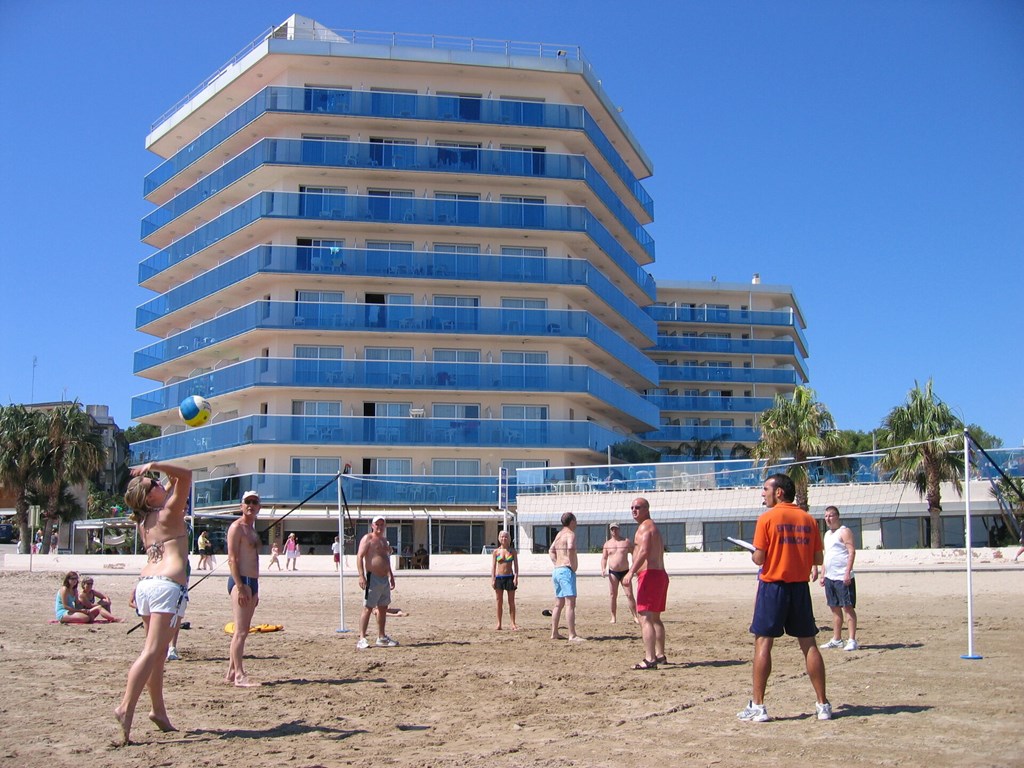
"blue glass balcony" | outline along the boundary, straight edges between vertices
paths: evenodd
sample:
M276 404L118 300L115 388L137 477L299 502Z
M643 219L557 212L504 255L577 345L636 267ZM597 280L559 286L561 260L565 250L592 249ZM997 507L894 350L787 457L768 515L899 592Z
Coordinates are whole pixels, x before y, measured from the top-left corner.
M436 146L421 146L268 138L259 142L179 194L167 203L143 218L141 228L143 239L263 165L282 165L347 168L379 168L464 175L531 177L554 180L576 180L585 182L653 260L655 253L653 238L636 219L586 158L578 155Z
M707 441L716 440L720 442L727 441L750 443L757 442L760 438L760 430L754 427L709 425L693 426L683 425L675 426L663 425L657 430L638 435L639 439L645 442L664 442L677 443L691 441L699 439Z
M188 395L199 395L207 398L256 387L296 387L353 389L384 388L412 391L505 392L561 393L589 395L648 425L658 424L659 413L656 406L608 377L586 366L522 364L272 358L255 358L151 391L132 399L132 419L138 419L175 408Z
M662 386L669 382L730 383L755 383L795 385L799 383L797 371L790 369L773 369L671 365L660 365L658 368L659 380Z
M733 325L779 327L791 328L801 343L803 350L808 348L805 336L795 313L789 310L735 310L704 307L664 306L645 306L645 310L657 323L672 323L720 325Z
M587 235L623 272L647 296L653 300L655 289L653 277L642 268L610 232L587 209L577 206L498 202L439 200L430 198L394 197L387 196L282 192L261 192L142 261L139 268L139 280L141 285L152 277L262 218L397 224L415 226L447 226L573 232Z
M409 508L410 504L443 505L448 504L495 507L498 503L498 478L493 476L381 475L343 475L341 479L345 499L350 505L369 504ZM265 508L272 506L289 506L299 503L321 488L307 503L335 508L338 502L337 484L333 475L254 473L197 481L194 486L194 505L198 510L227 506L237 506L242 492L250 489L258 491ZM515 501L515 481L509 485L510 501Z
M631 368L638 375L653 383L657 372L655 364L636 347L606 325L582 310L505 309L497 308L391 304L280 302L257 301L148 346L135 353L135 373L140 372L235 336L256 330L293 329L429 334L450 333L507 336L537 336L545 338L585 339Z
M766 397L738 397L647 395L646 400L663 412L715 412L734 411L744 413L760 413L774 405L774 399Z
M647 338L653 339L656 332L655 322L599 270L583 260L426 251L392 251L326 247L262 245L252 249L141 305L136 312L137 328L141 328L165 316L256 274L263 273L305 274L312 273L343 276L393 277L399 279L439 279L457 281L480 281L572 286L586 286Z
M147 196L231 136L267 112L282 112L379 118L405 120L455 122L573 130L582 131L592 142L642 208L653 218L653 201L591 115L581 106L549 103L332 89L271 86L261 91L227 115L147 175L144 187Z
M611 445L631 438L590 421L557 421L493 419L451 419L353 416L317 417L274 415L252 415L131 444L131 464L168 460L244 446L268 444L306 446L392 446L445 448L522 448L572 450L602 453Z
M652 350L667 352L687 352L715 354L769 355L786 357L793 365L797 366L805 379L808 375L806 361L799 351L795 342L788 339L730 339L682 336L674 336L658 335L657 344Z

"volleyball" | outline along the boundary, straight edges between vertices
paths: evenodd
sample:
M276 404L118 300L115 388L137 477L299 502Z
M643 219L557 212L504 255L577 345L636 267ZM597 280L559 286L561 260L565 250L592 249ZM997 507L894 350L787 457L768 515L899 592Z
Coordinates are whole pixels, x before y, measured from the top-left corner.
M185 398L180 404L179 411L181 417L185 424L191 427L201 426L208 421L212 413L212 409L210 403L202 397L197 395L192 395Z

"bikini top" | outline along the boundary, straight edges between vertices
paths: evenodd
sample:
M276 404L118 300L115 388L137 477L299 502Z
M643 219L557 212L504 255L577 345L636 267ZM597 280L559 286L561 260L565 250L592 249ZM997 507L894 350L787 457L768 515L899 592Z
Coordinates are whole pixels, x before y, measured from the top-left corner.
M503 556L497 553L495 559L497 563L512 563L514 560L514 554L508 553Z

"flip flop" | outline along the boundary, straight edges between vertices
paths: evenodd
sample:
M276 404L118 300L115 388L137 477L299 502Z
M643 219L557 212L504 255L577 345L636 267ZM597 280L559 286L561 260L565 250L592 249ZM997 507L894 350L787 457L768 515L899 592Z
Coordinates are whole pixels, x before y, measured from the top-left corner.
M644 659L640 663L633 665L632 670L656 670L658 666L658 661L651 661Z
M660 656L656 656L655 659L655 663L660 664L667 664L667 658L664 654Z

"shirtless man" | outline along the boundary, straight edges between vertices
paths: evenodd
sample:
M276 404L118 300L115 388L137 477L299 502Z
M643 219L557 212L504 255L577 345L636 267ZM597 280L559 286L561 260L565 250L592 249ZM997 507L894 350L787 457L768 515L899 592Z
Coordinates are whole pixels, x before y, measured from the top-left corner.
M372 521L370 532L363 536L360 542L357 554L357 565L360 588L364 590L364 604L360 619L360 635L356 649L368 649L369 644L366 636L371 615L376 608L378 635L375 645L379 647L394 647L400 644L388 636L385 629L388 612L386 609L391 600L391 590L395 588L395 580L390 560L391 548L386 538L386 522L383 516L375 516Z
M234 627L229 654L229 667L224 681L237 687L254 687L261 684L249 680L244 670L244 648L254 613L259 601L258 591L259 561L258 557L260 541L255 529L255 522L260 510L260 496L254 491L247 491L242 496L241 517L232 523L228 530L227 537L228 562L230 573L226 587L232 600Z
M636 604L631 585L623 584L622 580L629 568L629 556L633 551L633 543L620 535L620 527L618 523L613 523L609 525L610 537L605 543L602 550L601 569L602 575L608 579L610 592L611 624L617 623L617 596L620 586L627 599L631 614L635 623L639 623L639 619L636 609Z
M665 631L660 614L665 610L669 580L667 573L664 569L664 544L661 534L651 517L648 500L638 496L632 503L631 512L634 519L639 525L635 535L633 564L622 580L623 585L630 585L633 575L637 575L636 603L640 618L645 654L643 661L632 668L639 670L656 669L658 665L667 663L665 652Z
M549 555L554 565L552 576L556 600L552 616L551 640L565 639L559 632L559 624L562 611L565 607L567 625L569 634L568 641L577 642L584 640L576 634L575 619L575 608L577 591L576 584L576 573L578 566L575 531L577 523L574 513L568 512L561 516L562 529L556 536L549 549Z
M160 731L177 731L169 720L163 696L164 667L169 644L188 603L187 581L188 537L185 520L185 509L191 485L192 474L190 470L161 462L152 462L131 469L132 478L125 493L125 502L129 506L147 557L133 594L146 631L144 647L129 670L124 697L114 712L122 731L122 744L128 744L136 706L143 689L148 689L152 707L148 717ZM147 475L159 471L167 476L167 484Z

